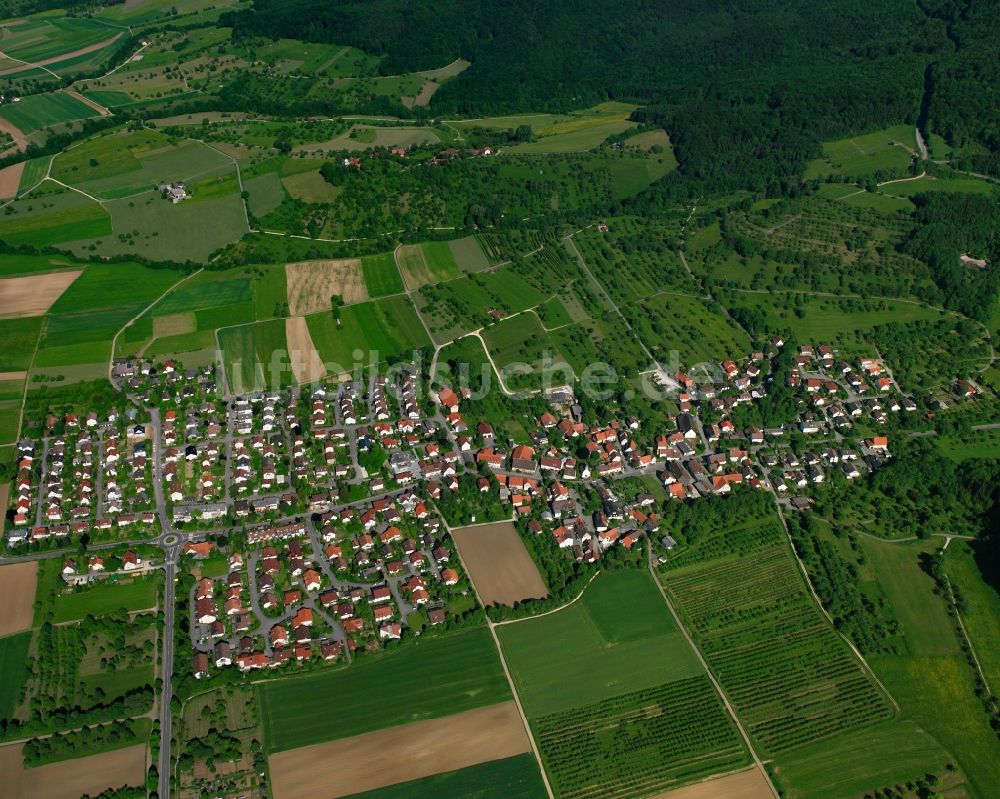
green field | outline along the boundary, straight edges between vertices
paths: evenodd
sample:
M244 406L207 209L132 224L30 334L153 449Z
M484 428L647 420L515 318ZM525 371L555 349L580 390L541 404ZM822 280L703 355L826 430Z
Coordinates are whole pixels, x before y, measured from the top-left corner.
M145 578L126 584L102 583L75 593L58 596L55 603L53 623L58 623L83 619L87 615L99 616L121 608L133 611L151 608L156 604L156 583L153 579Z
M27 96L17 103L8 103L0 106L0 119L7 120L26 135L56 124L90 118L98 116L98 112L89 106L69 95L59 92Z
M0 319L0 372L27 370L35 345L42 327L44 316L10 319Z
M540 376L547 371L553 374L558 382L572 381L572 367L562 355L557 345L542 327L534 313L525 312L490 326L483 332L483 338L496 365L504 375L505 381L512 389L530 388L536 385Z
M50 157L40 157L26 161L22 173L18 190L19 193L25 192L39 184L46 175L50 161Z
M284 319L274 319L257 323L225 328L218 331L218 338L225 364L229 390L235 393L260 390L273 386L275 376L281 386L287 385L293 380L287 357L287 344ZM275 375L271 369L272 362L279 367Z
M588 587L581 600L559 612L541 618L503 625L496 628L523 705L530 719L595 703L612 697L703 674L694 652L689 648L646 571L630 570L603 573Z
M726 316L721 306L698 297L672 294L662 294L622 310L631 323L635 333L646 345L654 356L667 362L672 351L676 351L683 362L690 366L703 361L716 361L724 357L741 357L750 351L750 341L745 332Z
M557 795L577 797L637 797L747 765L748 755L733 723L646 570L630 569L601 573L585 590L580 600L552 614L496 627L504 654Z
M960 435L950 435L936 436L933 441L941 454L954 460L964 460L970 458L995 458L1000 457L1000 430L988 429Z
M546 794L535 759L530 753L509 758L492 761L465 768L362 793L352 795L347 799L396 799L404 795L408 799L439 799L443 797L461 797L465 799L545 799Z
M0 673L4 674L5 678L0 685L0 719L9 719L16 706L21 694L22 677L32 638L31 630L0 638Z
M434 284L459 277L461 273L448 242L431 242L420 245L406 245L399 248L396 257L407 287L412 289L428 284Z
M331 203L335 201L342 191L342 187L334 186L325 180L318 170L311 170L281 177L281 181L288 193L294 198L309 203Z
M772 757L798 746L893 717L893 707L823 616L806 588L780 524L773 518L747 527L720 531L714 536L704 538L669 561L663 579L705 656L762 756Z
M348 371L355 363L368 363L371 357L383 362L387 357L404 355L413 349L427 346L429 341L409 298L404 295L352 305L342 309L340 328L330 313L324 312L307 316L307 322L314 345L323 361Z
M282 751L421 720L441 717L509 700L511 696L491 635L484 626L470 630L434 638L375 656L364 657L347 669L330 670L302 677L260 683L258 689L268 752Z
M10 216L0 219L0 238L11 245L22 244L40 247L109 235L112 231L112 220L106 210L96 203L82 202L56 211L32 213L30 215Z
M362 257L362 268L365 284L369 297L376 298L404 292L404 287L393 253L385 253L377 255L367 256Z
M993 690L1000 684L1000 596L995 585L988 583L991 565L989 545L983 542L969 542L954 539L948 547L946 559L946 570L953 587L962 598L961 613L964 626L975 650L987 682Z
M877 174L905 175L912 158L911 152L917 150L913 126L900 125L877 132L824 143L822 158L810 164L806 172L806 178L821 177L829 175L867 176Z
M121 31L114 29L90 19L79 17L38 17L17 22L6 27L3 45L3 52L23 61L35 62L57 58L62 55L121 35Z
M182 277L184 273L169 269L152 269L133 262L123 262L110 264L90 264L51 307L50 312L55 315L76 313L90 310L112 308L124 305L141 305L149 303Z

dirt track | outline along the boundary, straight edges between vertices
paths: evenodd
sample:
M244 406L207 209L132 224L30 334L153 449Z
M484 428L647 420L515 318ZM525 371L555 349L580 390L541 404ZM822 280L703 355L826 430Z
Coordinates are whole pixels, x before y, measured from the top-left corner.
M119 38L123 35L120 33L107 39L79 49L74 51L34 62L25 62L22 66L0 70L0 76L8 75L38 67L46 66L64 61L99 50L109 45Z
M145 779L146 746L139 745L78 759L68 760L28 769L23 768L21 743L0 747L0 773L3 777L2 795L6 799L77 799L84 794L95 796L107 789L130 785L141 786Z
M772 795L766 781L758 769L755 767L738 773L712 779L656 795L649 799L772 799Z
M24 160L0 170L0 199L7 199L15 197L18 191L25 164Z
M286 318L286 338L290 362L296 379L300 383L304 383L321 378L325 373L324 365L314 346L305 318L300 316Z
M548 590L512 522L499 522L492 524L452 529L452 536L478 593L484 604L502 604L510 606L515 602L531 598L540 598L548 596Z
M423 721L276 754L268 757L275 799L332 799L516 755L529 751L529 742L513 701L437 719Z
M13 317L34 316L44 314L57 299L74 281L81 274L81 270L70 270L30 276L5 278L0 281L0 318Z
M326 311L331 308L331 295L339 294L346 305L354 304L368 299L360 259L345 259L344 260L312 261L286 264L287 295L290 314L294 316Z

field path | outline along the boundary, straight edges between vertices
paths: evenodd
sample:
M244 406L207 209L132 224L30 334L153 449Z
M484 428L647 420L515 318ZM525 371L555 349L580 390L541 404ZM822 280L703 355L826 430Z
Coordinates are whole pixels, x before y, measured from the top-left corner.
M647 546L648 568L652 578L664 602L670 611L678 627L683 634L688 644L694 652L701 665L738 729L748 749L757 768L766 781L773 799L780 799L780 795L769 777L759 756L756 752L747 733L730 702L707 663L669 599L653 565L652 552L652 546Z
M91 53L108 46L121 37L121 32L107 39L73 51L44 59L37 62L31 62L16 58L7 54L0 53L2 55L27 65L26 67L15 67L0 71L0 76L12 74L23 71L27 68L40 68L45 69L47 65L54 64ZM50 70L45 70L57 77L61 77Z
M85 104L98 112L102 117L110 116L112 112L107 108L93 100L84 96L75 90L65 89L64 93Z

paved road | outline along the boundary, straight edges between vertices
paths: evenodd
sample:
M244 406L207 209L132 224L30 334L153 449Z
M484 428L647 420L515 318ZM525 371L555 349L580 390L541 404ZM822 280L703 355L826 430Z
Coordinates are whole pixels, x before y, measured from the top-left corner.
M171 711L172 683L174 648L175 584L178 550L176 545L166 550L166 559L164 564L165 578L164 605L164 624L162 654L162 689L160 699L160 714L161 743L159 763L159 799L169 799L170 793L171 758Z

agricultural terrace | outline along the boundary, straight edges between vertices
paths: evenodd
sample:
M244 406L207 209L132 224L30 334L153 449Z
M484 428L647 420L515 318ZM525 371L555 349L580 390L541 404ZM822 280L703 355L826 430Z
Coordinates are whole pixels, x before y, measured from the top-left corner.
M425 719L433 719L507 701L512 697L493 640L485 626L469 630L427 639L411 646L370 656L361 656L350 668L325 671L311 675L261 683L258 688L267 749L272 753L332 740L336 740Z
M512 522L500 522L492 524L451 529L450 533L483 605L504 604L511 606L526 599L536 599L548 596L548 590Z
M579 600L552 614L495 627L506 659L556 793L561 797L643 796L743 766L750 761L737 730L646 570L626 570L601 573L590 583Z
M358 363L368 363L373 353L378 360L410 353L415 349L428 346L430 342L409 297L396 296L340 308L338 320L329 311L308 316L307 321L311 337L323 361L345 371Z
M401 795L411 799L437 799L448 796L460 796L469 799L544 799L547 795L539 773L537 763L532 755L525 754L505 759L496 760L383 788L351 795L350 799L395 799Z
M762 756L771 757L806 743L856 729L894 716L893 706L821 614L804 583L779 522L772 518L740 529L725 530L697 541L693 546L668 561L663 579L705 656Z
M274 754L269 757L269 770L277 799L306 799L315 796L318 784L331 796L347 796L361 791L374 790L414 779L457 770L493 760L503 760L530 752L530 744L515 703L509 701L440 718L425 720Z

